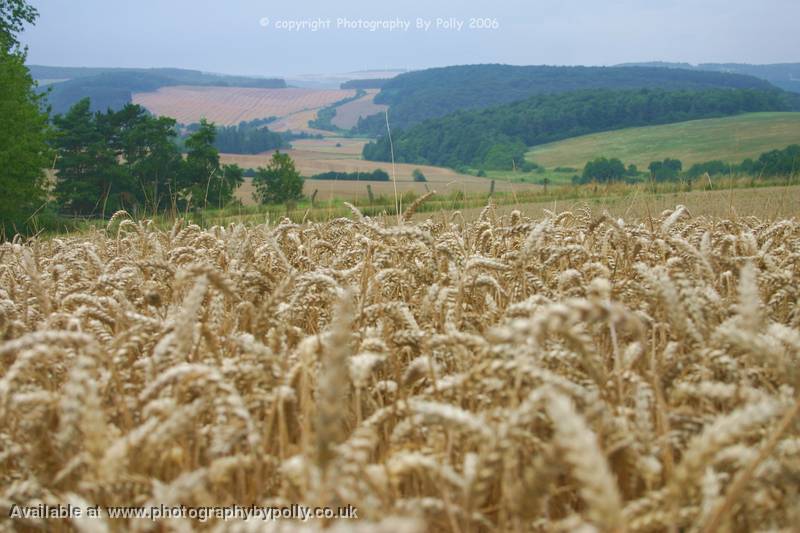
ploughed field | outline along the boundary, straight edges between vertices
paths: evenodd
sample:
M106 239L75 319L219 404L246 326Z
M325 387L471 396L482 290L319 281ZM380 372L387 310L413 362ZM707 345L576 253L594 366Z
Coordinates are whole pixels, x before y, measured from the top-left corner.
M288 88L272 89L228 87L183 86L169 86L151 92L133 94L133 102L146 108L154 114L175 118L179 123L187 124L199 122L202 117L219 125L235 125L242 121L249 121L273 116L282 118L305 111L316 110L355 94L355 90L323 90L300 88ZM301 127L308 128L307 117ZM301 125L292 123L299 130Z
M506 214L489 206L469 220L459 213L413 222L414 204L399 218L369 219L353 208L352 216L319 223L200 228L177 221L170 230L117 213L104 230L0 246L0 523L5 530L66 528L58 519L12 517L8 509L37 503L112 506L356 506L358 519L280 523L288 531L620 531L792 529L798 522L797 494L800 489L800 307L800 224L796 219L729 215L723 218L699 216L682 206L642 217L619 218L583 208L528 217L516 209ZM75 517L79 531L164 529L238 531L262 530L264 523L178 518L158 521Z

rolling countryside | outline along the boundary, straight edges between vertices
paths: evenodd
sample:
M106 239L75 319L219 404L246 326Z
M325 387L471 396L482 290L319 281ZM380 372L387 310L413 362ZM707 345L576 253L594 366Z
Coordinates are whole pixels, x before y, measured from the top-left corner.
M766 151L800 142L800 112L782 113L756 113L720 118L697 120L664 125L631 128L576 137L561 141L536 146L526 153L526 158L546 167L573 167L582 168L586 162L600 156L615 157L643 168L647 167L649 162L666 157L675 157L688 164L714 160L736 163L745 158L753 158Z

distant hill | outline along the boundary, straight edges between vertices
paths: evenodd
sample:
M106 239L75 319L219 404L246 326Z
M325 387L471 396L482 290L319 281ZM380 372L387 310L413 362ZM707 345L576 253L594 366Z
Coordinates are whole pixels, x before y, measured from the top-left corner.
M357 80L369 80L388 79L404 73L409 72L405 69L386 69L382 70L366 70L337 73L296 75L292 76L286 80L289 85L299 87L321 89L336 89L341 88L342 84ZM368 87L345 87L348 88L370 88Z
M800 93L800 63L781 63L760 65L737 63L705 63L694 65L686 63L651 62L645 63L626 63L618 66L654 67L721 72L741 74L753 76L763 79L785 90Z
M751 113L728 117L688 121L672 124L631 128L576 137L535 147L527 154L527 158L545 167L569 167L582 168L586 162L600 156L620 158L626 164L635 164L640 168L646 168L649 162L667 157L681 159L685 168L694 163L719 160L729 163L738 163L748 157L757 158L759 154L774 149L783 148L800 140L800 112L782 113Z
M30 65L29 68L35 80L64 80L41 87L42 91L49 90L48 101L52 107L53 114L65 113L76 101L86 97L91 98L93 110L119 109L132 100L132 93L154 91L161 87L180 85L240 87L255 88L286 88L286 82L281 79L248 77L212 74L194 70L167 68L141 69L111 68L56 67Z
M268 78L230 75L211 73L196 70L173 68L106 68L84 67L61 67L34 65L28 65L31 75L36 79L62 79L66 80L91 77L99 75L135 73L171 80L174 85L192 85L225 86L262 88L281 88L286 86L285 80L277 78Z
M380 89L388 82L390 78L377 78L373 79L360 79L350 80L340 84L340 89Z
M588 89L623 89L656 88L668 90L721 88L744 89L770 89L775 87L765 80L746 75L683 69L669 69L654 67L598 67L518 66L495 64L483 64L436 68L402 74L388 81L375 99L376 103L390 105L389 116L392 127L402 129L461 110L479 109L518 101L537 94L552 94ZM376 136L383 133L385 129L382 116L362 120L356 130L360 133Z
M519 166L528 147L596 132L639 126L673 123L696 119L726 116L758 111L790 111L800 109L799 96L774 88L766 90L713 88L715 89L666 91L659 89L616 90L600 89L537 95L520 101L479 110L464 110L440 118L428 120L407 130L393 131L391 147L386 135L366 145L362 151L366 160L389 161L393 153L398 162L492 169L504 169Z

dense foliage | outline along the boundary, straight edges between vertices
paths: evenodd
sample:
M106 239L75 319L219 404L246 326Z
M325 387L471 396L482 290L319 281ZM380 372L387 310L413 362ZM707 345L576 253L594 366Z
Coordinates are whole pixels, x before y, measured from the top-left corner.
M649 167L650 177L660 181L672 181L680 179L694 180L704 176L741 175L748 175L754 177L789 177L797 175L800 170L800 145L794 144L781 149L777 149L762 153L757 159L748 158L737 164L718 160L696 163L683 172L680 161L668 158L662 161L652 162Z
M360 116L357 121L356 126L351 129L351 132L358 135L362 135L370 137L379 137L387 133L385 113L382 112L366 116Z
M732 164L717 160L694 164L686 171L686 176L693 179L701 176L707 173L710 176L729 174L744 174L754 176L793 176L800 172L800 145L794 144L781 149L772 150L761 154L756 160L748 158L737 164Z
M683 162L669 157L659 161L653 161L648 166L647 178L659 182L686 180L690 182L701 178L706 175L710 177L728 175L748 175L754 177L789 177L797 175L800 170L800 145L795 144L782 149L777 149L762 153L756 160L749 158L737 164L718 160L696 163L684 171ZM601 182L622 180L635 181L639 173L634 165L629 165L627 171L619 159L600 157L586 164L582 176L573 178L573 184L584 184L594 181Z
M626 91L591 90L560 94L538 95L522 101L476 111L461 111L442 118L428 121L405 131L393 131L394 156L397 161L455 167L460 165L507 170L520 165L527 147L590 133L636 126L671 123L694 119L731 115L746 112L788 110L793 105L780 90L720 89L667 91L659 89L639 89ZM390 161L391 155L388 137L383 137L366 145L362 154L367 160Z
M186 158L183 162L183 168L180 174L182 178L180 185L184 187L183 196L196 207L220 207L232 201L234 192L243 182L243 170L237 165L220 165L219 152L214 146L216 131L215 125L202 119L200 129L188 137L185 143L186 151Z
M24 29L25 24L33 24L38 16L38 11L24 0L0 0L0 42L5 50L20 50L20 44L16 35Z
M720 160L711 161L693 164L686 172L686 176L691 179L695 179L705 174L714 175L719 175L726 174L732 171L733 165L724 162Z
M46 113L42 109L41 98L35 93L35 85L25 65L25 50L19 46L16 35L27 24L34 23L37 11L22 0L1 0L0 5L0 239L28 230L34 221L33 216L46 201L44 169L52 163L47 144L49 130Z
M619 180L625 175L626 169L622 161L617 158L613 158L609 159L604 157L599 157L587 163L584 168L582 178L593 180L600 182L609 182Z
M667 181L671 181L677 179L683 168L681 160L666 158L661 161L654 161L649 164L648 169L650 173L650 178L658 182Z
M659 88L664 90L724 88L774 90L769 82L748 76L723 73L649 67L601 67L517 66L492 64L494 65L469 65L430 69L403 74L387 81L375 99L376 103L390 105L389 117L393 128L404 129L428 119L441 117L459 110L479 109L522 100L537 94L553 94L588 89L616 89ZM362 120L357 127L358 132L375 136L386 133L382 116Z
M335 180L368 181L389 181L390 177L388 173L381 169L377 169L371 172L341 172L331 171L314 175L309 179L322 180Z
M276 151L266 167L259 167L253 180L256 191L253 196L256 201L263 204L293 202L301 199L304 179L296 169L294 162L288 154Z
M266 127L255 127L243 122L237 126L217 127L217 135L214 146L221 152L225 153L248 154L255 154L284 147L288 144L281 133L271 131Z
M747 159L739 165L740 172L754 175L775 176L785 176L796 175L800 170L800 145L794 144L780 150L773 150L768 152L762 153L756 161L752 161Z
M620 159L614 158L598 157L586 163L582 173L573 175L570 182L574 185L583 185L591 183L608 183L622 181L629 183L635 183L641 181L641 175L635 164L630 164L626 167ZM558 172L575 172L576 169L569 167L556 167L554 170ZM546 176L541 182L546 186L550 182Z
M302 139L321 139L323 135L291 131L277 132L271 131L265 126L278 118L273 116L249 121L241 121L237 126L217 126L214 146L222 153L247 154L257 154L277 149L290 147L293 140ZM186 126L181 125L178 141L179 147L183 145L188 135L201 129L200 123L192 123Z
M154 118L140 106L129 104L118 111L92 112L89 100L83 98L64 115L58 115L52 120L57 130L53 144L57 152L55 198L61 212L86 216L104 216L120 210L159 212L165 209L227 204L232 198L234 189L243 181L242 170L234 165L221 166L217 150L214 146L215 127L205 122L186 140L187 156L184 161L175 142L175 120L165 117Z

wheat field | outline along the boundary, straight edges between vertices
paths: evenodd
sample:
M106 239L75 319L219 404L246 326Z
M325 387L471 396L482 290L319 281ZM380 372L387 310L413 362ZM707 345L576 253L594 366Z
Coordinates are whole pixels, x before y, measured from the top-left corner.
M157 531L630 531L790 531L800 523L800 366L800 224L796 219L705 218L678 206L646 224L581 209L530 219L516 211L501 216L490 204L470 223L458 213L411 223L416 203L400 219L367 219L353 207L353 217L319 223L201 228L178 221L170 231L117 213L104 231L0 245L0 526L4 530ZM71 521L9 517L11 507L43 503L85 505L355 505L359 520L266 521L78 518Z

